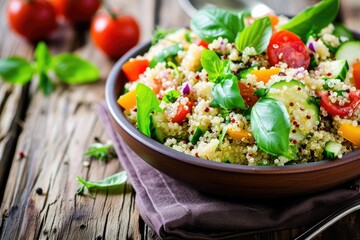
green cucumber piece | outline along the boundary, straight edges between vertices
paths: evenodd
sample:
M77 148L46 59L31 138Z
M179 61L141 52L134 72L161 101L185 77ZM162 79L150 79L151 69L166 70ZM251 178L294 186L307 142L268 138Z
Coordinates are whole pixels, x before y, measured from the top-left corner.
M308 133L314 129L312 128L319 123L319 109L317 105L307 100L311 97L306 89L304 84L296 80L287 81L283 80L273 84L270 88L266 96L267 97L275 99L283 103L287 110L289 114L291 122L291 128L290 139L294 140L299 141L303 140ZM302 126L299 129L296 125ZM295 121L298 124L294 124ZM298 112L301 111L301 114Z
M326 143L324 151L325 157L329 159L335 159L339 156L342 146L340 143L334 142L332 141L330 141Z
M344 37L348 38L350 41L354 41L355 39L353 35L350 30L343 25L344 24L338 23L336 24L334 24L335 30L334 28L333 34L339 38Z
M202 128L198 126L195 130L193 135L190 140L191 144L196 145L196 144L201 136L206 132L202 129Z
M246 79L247 75L251 73L251 71L257 68L259 66L255 65L253 66L252 66L249 68L242 71L238 74L237 73L237 78L240 79Z
M341 79L339 80L344 81L347 75L347 73L349 69L349 65L346 59L340 59L342 60L337 60L329 62L328 62L330 70L331 75L332 73L332 78L337 79Z
M355 62L360 61L360 41L349 41L347 42L346 42L340 46L335 55L335 58L339 60L344 59L346 59L349 65L352 66Z
M164 118L163 113L157 113L151 116L152 124L152 138L160 142L160 143L164 143L167 136L166 135L163 131L163 130L158 127L158 123L164 120Z

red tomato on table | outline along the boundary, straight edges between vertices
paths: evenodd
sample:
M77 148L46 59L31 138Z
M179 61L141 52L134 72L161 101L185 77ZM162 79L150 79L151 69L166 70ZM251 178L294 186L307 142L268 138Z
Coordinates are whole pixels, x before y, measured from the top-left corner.
M91 25L90 33L93 41L97 47L110 57L115 58L119 58L125 53L137 44L139 40L140 32L138 24L136 20L131 16L121 16L113 18L113 17L106 15L102 15L95 17Z
M304 67L306 70L309 66L310 62L310 58L309 54L305 45L299 37L293 33L285 30L280 31L276 32L272 35L269 45L268 44L267 52L270 64L273 66L281 62L287 63L289 67L294 68Z
M99 8L101 4L101 0L51 0L56 10L57 14L62 15L63 15L65 19L71 23L76 25L77 24L86 23L90 22L93 17Z
M57 26L56 19L56 15L54 7L47 1L43 0L35 0L31 1L21 0L11 0L8 6L7 15L8 21L12 29L20 35L26 38L27 40L32 41L40 40L46 38L49 34L55 30Z

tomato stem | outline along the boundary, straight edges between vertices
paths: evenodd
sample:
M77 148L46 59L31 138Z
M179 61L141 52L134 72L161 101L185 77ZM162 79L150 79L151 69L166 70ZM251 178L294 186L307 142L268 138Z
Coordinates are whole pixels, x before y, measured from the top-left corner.
M103 5L107 12L108 12L112 19L116 19L117 17L117 16L114 11L113 11L111 6L108 1L109 0L102 0Z

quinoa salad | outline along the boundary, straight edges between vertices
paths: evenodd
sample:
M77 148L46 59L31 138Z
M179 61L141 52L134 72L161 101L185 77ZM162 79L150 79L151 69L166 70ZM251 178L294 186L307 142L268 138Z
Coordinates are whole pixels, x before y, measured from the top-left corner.
M157 28L150 48L146 54L131 59L123 65L122 70L127 78L124 93L119 97L118 102L128 120L147 136L156 140L173 149L196 157L218 162L255 166L278 166L307 163L330 159L340 161L344 154L360 149L360 44L343 24L333 24L339 7L339 1L327 0L314 5L291 19L271 14L255 18L245 11L235 12L214 8L202 9L191 21L190 28L186 28L166 30Z

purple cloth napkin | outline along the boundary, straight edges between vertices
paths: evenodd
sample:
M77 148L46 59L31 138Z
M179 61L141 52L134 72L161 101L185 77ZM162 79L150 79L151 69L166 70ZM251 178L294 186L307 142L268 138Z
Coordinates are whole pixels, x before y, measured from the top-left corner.
M194 239L228 239L257 233L297 227L313 224L350 201L360 198L359 186L360 179L331 190L307 197L292 199L255 201L236 199L224 199L198 191L160 172L153 168L135 154L126 144L112 126L107 106L103 103L99 105L98 112L107 132L112 140L122 166L127 172L136 194L136 205L144 221L153 228L158 235L164 239L171 238Z

